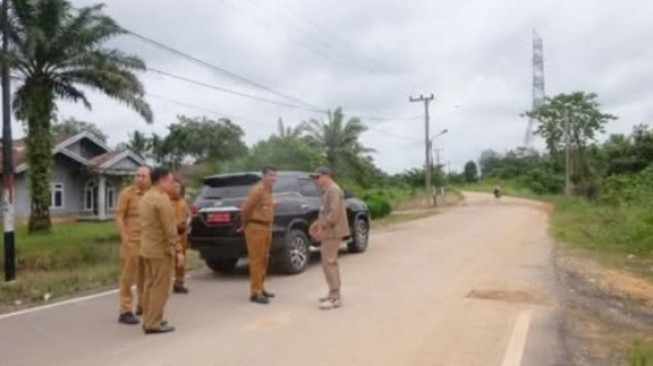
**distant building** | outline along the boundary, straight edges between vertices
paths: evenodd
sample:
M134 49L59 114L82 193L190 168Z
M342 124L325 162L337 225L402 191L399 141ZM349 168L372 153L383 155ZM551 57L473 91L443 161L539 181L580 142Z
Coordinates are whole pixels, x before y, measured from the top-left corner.
M133 175L136 168L145 163L140 157L125 147L113 150L91 133L83 132L72 136L55 136L54 147L52 152L53 158L51 185L51 201L50 212L52 217L63 217L87 220L103 220L110 219L115 209L118 194L124 179ZM25 139L13 141L13 155L15 174L15 214L17 219L26 219L30 213L30 190L27 172L29 166L27 165ZM2 159L0 156L0 168Z

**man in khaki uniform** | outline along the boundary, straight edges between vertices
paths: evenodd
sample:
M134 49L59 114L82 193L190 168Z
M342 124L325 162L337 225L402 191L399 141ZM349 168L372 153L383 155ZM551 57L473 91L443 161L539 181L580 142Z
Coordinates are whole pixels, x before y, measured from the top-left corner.
M350 235L350 230L347 218L346 205L343 192L339 186L333 181L330 169L323 167L318 167L313 176L322 191L321 206L318 220L311 226L310 233L315 239L321 242L321 258L324 274L329 287L329 295L320 299L320 308L326 310L337 308L341 306L341 284L338 257L339 248L344 238Z
M189 205L185 197L185 188L180 180L176 179L175 182L175 188L171 198L171 200L175 214L175 218L177 225L177 231L180 237L180 241L184 258L188 247L188 230L192 213ZM174 293L181 294L188 294L189 290L184 286L185 278L185 267L175 262L175 280L173 288Z
M163 321L163 314L166 303L169 298L174 260L173 256L177 256L176 260L177 266L183 266L185 260L179 239L174 210L169 197L174 193L175 183L173 175L165 169L154 169L151 175L151 179L153 186L143 197L139 205L139 210L141 226L141 243L140 254L144 259L144 265L145 281L143 306L144 310L144 323L143 328L146 334L161 333L175 331L174 327Z
M277 171L275 167L265 166L263 170L262 180L252 188L241 208L241 231L244 230L249 260L250 280L250 301L259 304L269 304L269 299L275 296L271 293L265 290L264 283L269 261L269 254L272 237L272 227L274 216L274 202L272 196L272 188L276 181Z
M139 168L136 172L133 184L122 191L119 195L117 204L115 221L118 227L121 239L120 256L122 267L120 281L120 315L118 321L124 324L139 324L139 319L133 314L133 301L132 286L136 281L137 287L137 303L136 315L142 315L143 289L143 264L139 254L141 235L138 207L141 198L150 187L150 169L144 166Z

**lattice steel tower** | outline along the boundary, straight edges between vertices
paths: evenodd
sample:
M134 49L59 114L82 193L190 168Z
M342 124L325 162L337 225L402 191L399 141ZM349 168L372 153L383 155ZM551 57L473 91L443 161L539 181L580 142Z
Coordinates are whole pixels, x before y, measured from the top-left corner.
M544 65L543 42L542 38L533 29L533 73L532 96L532 107L534 109L543 104L545 99L545 86ZM526 133L524 141L524 148L527 149L531 147L533 136L533 130L535 123L534 119L529 119Z

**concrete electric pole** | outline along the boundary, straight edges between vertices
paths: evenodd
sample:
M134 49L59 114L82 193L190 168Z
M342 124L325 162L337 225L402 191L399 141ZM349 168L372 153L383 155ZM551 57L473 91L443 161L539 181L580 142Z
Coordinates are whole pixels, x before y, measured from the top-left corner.
M434 100L434 96L432 93L429 97L425 97L421 95L417 98L410 97L409 100L411 102L423 102L425 110L425 185L427 197L430 197L432 196L432 186L431 182L432 176L432 165L430 160L431 154L430 128L429 103ZM435 204L435 203L431 197L432 200L431 204Z
M14 177L14 172L12 152L11 116L10 89L10 73L7 54L9 49L9 42L8 38L9 28L8 14L9 0L3 0L2 5L2 30L3 38L2 43L3 57L1 66L3 119L2 154L3 161L2 172L3 181L2 200L3 230L4 228L4 255L5 261L4 265L5 275L5 279L7 282L15 280L15 270L14 215L13 195Z

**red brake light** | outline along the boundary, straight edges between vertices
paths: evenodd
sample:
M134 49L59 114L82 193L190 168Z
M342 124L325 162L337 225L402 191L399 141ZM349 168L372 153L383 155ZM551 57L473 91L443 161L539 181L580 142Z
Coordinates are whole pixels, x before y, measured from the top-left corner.
M198 212L199 211L199 207L196 205L192 205L191 208L191 212L194 214Z

